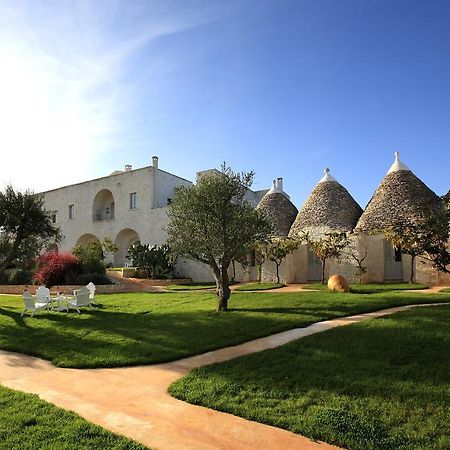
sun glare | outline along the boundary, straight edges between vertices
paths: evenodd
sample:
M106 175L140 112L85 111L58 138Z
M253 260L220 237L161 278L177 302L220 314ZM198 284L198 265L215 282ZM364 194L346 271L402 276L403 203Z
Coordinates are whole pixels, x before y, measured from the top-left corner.
M73 92L70 81L63 78L56 71L54 62L45 59L41 61L35 57L28 57L4 47L0 52L0 121L2 128L0 135L0 147L3 161L0 171L0 183L13 182L21 187L27 187L32 179L36 189L43 189L71 182L77 179L76 170L84 168L91 157L96 123L84 104L82 97ZM36 172L48 173L49 178L36 182ZM14 181L9 178L19 165L19 176L14 175Z

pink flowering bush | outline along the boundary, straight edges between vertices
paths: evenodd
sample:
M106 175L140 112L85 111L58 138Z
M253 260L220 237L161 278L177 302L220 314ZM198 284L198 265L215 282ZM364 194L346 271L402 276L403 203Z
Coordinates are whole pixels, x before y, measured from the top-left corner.
M41 255L36 258L36 271L33 278L37 284L43 284L49 287L60 284L70 284L80 272L80 263L76 256L70 253L62 253L51 251Z

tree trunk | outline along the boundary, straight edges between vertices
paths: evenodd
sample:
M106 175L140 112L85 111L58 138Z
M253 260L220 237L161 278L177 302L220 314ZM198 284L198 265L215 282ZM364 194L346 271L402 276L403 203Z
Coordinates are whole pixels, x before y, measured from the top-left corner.
M279 270L279 266L281 265L275 262L276 266L276 271L277 281L278 285L280 283Z
M221 267L214 270L214 275L216 283L216 292L218 299L217 307L216 311L228 311L228 299L230 298L231 292L229 288L229 281L227 267Z
M326 260L324 259L322 259L322 273L321 284L325 284L325 268Z
M235 282L236 274L235 260L232 260L233 275L231 281L234 283Z
M414 282L414 269L415 255L412 255L411 260L410 283L411 284L415 283Z

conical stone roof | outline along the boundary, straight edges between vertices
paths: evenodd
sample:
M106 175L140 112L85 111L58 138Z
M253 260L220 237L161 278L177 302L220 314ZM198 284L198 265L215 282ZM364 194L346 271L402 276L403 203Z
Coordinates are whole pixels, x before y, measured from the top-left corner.
M404 219L413 220L420 217L422 211L426 209L431 210L438 208L441 203L439 197L418 178L417 178L407 166L400 162L398 152L395 153L395 161L370 200L355 229L356 232L371 233L379 232L400 219Z
M288 235L291 226L294 221L298 211L294 204L290 201L289 196L282 190L282 186L276 184L274 179L273 186L263 197L257 207L257 209L262 211L272 225L273 229L273 237L284 237Z
M334 178L329 173L329 169L325 169L325 174L313 190L298 214L291 228L289 235L293 237L297 236L306 229L314 227L326 228L334 230L349 231L353 230L362 212L361 208L348 191Z
M445 204L450 204L450 190L443 196L443 200Z

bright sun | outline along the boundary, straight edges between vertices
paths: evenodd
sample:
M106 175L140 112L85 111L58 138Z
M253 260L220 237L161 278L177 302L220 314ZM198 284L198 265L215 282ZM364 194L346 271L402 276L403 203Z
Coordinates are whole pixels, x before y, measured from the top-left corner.
M71 80L64 79L57 72L57 65L51 60L40 60L35 57L25 57L10 48L0 48L0 122L1 126L0 141L0 149L2 157L2 164L0 168L0 183L10 182L23 188L32 185L38 188L45 188L51 185L64 184L73 179L73 171L82 168L81 161L85 162L93 152L95 121L90 118L82 101L82 96L72 89ZM40 172L55 178L54 183L36 183L36 175Z

